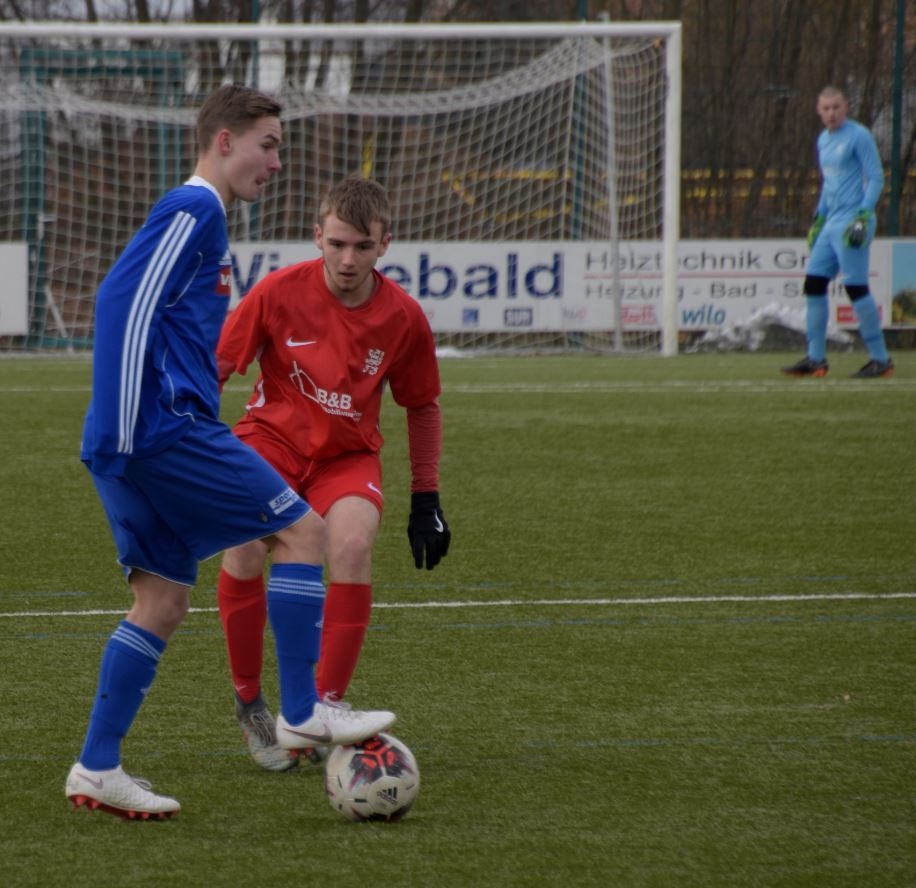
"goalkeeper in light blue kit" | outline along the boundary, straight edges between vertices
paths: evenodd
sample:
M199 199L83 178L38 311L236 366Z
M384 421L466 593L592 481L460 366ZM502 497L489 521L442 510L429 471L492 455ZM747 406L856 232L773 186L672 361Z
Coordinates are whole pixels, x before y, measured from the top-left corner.
M290 748L353 743L382 731L394 721L393 713L349 710L318 699L315 682L325 592L322 573L327 538L324 522L268 463L219 420L219 397L215 349L229 303L231 272L226 211L234 200L256 201L269 178L280 170L280 105L272 98L242 85L225 85L206 99L198 115L198 160L193 176L158 202L103 281L97 294L92 396L84 426L81 453L106 513L121 564L133 595L132 607L105 643L95 699L81 753L66 779L65 794L74 806L105 811L127 819L162 820L177 814L181 805L173 798L153 793L148 782L132 778L121 766L121 745L155 677L160 658L187 611L199 561L245 542L266 538L275 544L266 603L276 642L282 713L289 725Z
M818 137L817 148L823 183L813 223L808 234L808 246L811 251L805 279L807 355L795 364L782 368L782 374L797 377L825 377L830 369L826 357L826 336L829 316L828 289L830 281L841 271L845 288L855 310L861 337L869 353L869 361L852 376L856 378L879 378L894 374L894 365L887 351L877 304L869 288L869 248L876 229L875 208L882 191L884 179L880 156L873 136L866 127L848 118L848 99L840 89L829 85L818 94L817 112L825 128Z

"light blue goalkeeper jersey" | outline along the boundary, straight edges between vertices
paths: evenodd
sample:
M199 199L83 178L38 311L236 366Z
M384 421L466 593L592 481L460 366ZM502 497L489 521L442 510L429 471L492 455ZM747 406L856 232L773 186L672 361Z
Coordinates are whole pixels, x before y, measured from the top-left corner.
M818 157L823 179L823 184L816 212L828 220L853 218L860 210L874 211L883 187L884 175L879 153L874 138L868 129L854 120L846 120L843 125L833 131L825 129L819 136L817 142Z
M80 457L98 474L121 475L129 459L159 452L178 440L199 415L219 418L219 395L214 352L229 303L231 270L225 209L215 188L197 176L166 194L152 209L146 221L122 253L98 289L96 304L92 398L85 419Z

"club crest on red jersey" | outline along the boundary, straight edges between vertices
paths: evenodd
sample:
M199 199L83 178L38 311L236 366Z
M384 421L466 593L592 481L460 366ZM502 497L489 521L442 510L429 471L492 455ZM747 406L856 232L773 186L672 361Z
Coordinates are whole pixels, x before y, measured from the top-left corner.
M383 350L370 348L366 357L364 365L362 369L364 373L371 375L375 375L379 370L383 362L385 353Z

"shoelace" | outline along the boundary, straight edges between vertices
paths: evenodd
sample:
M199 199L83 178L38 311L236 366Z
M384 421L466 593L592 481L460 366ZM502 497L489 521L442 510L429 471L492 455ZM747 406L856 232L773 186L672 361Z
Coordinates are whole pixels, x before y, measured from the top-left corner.
M247 720L260 741L266 745L274 745L276 742L270 718L266 712L262 710L253 713L249 715Z
M135 777L131 775L127 775L132 782L142 789L149 792L152 790L151 782L143 778Z
M347 718L359 718L360 714L355 713L352 709L352 705L348 702L339 699L330 694L326 694L321 702L321 704L335 711L340 717Z

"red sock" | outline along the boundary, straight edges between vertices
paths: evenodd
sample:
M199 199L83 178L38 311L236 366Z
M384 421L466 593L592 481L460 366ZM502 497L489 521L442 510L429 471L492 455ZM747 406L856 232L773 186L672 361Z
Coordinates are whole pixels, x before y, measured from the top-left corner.
M260 692L265 628L267 608L263 576L245 580L235 578L224 570L220 570L217 586L217 601L226 639L229 663L235 690L242 702L248 703L254 700Z
M327 589L323 617L320 654L316 675L316 684L320 699L328 693L342 699L345 695L359 658L364 638L370 619L372 595L372 585L358 584L331 583Z

